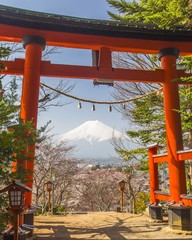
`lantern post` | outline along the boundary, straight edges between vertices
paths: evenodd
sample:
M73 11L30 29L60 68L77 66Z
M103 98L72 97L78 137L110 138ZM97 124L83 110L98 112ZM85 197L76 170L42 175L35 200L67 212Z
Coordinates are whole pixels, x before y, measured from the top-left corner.
M49 181L46 183L45 183L47 188L48 196L48 212L50 212L51 208L51 192L53 189L53 182Z
M121 203L120 201L121 208L121 212L123 212L123 205L124 201L123 196L125 188L125 185L127 182L123 180L122 179L119 183L119 185L120 189L119 187L121 194Z
M31 188L28 187L21 183L20 180L13 180L11 184L0 191L0 193L7 192L8 192L9 201L9 205L7 209L8 213L14 217L14 223L13 227L14 231L14 240L18 240L19 238L19 234L18 230L19 226L19 216L24 210L25 205L24 202L24 196L25 192L29 192L32 191Z

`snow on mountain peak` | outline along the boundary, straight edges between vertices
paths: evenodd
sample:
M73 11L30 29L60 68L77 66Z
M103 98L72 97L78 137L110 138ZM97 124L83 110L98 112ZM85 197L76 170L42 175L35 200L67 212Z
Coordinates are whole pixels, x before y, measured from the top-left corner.
M61 135L61 140L75 140L73 141L83 140L83 139L91 143L94 142L98 142L110 140L113 136L114 137L120 138L122 135L122 133L116 130L115 130L108 126L97 120L93 121L88 121L79 126L80 127L75 128L68 132Z

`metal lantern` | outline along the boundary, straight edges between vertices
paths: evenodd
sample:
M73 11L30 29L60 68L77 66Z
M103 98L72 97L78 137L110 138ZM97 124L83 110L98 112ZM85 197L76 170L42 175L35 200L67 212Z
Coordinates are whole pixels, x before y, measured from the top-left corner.
M49 181L46 183L47 187L47 191L50 192L52 191L53 187L53 183L50 181Z
M0 191L0 193L4 192L8 192L9 199L9 203L10 209L21 209L24 205L24 193L26 192L30 192L31 190L32 189L28 187L21 183L20 180L13 180L11 184Z
M9 203L11 208L17 207L20 208L23 206L24 202L24 192L22 191L18 188L14 187L14 188L9 190L8 192L9 196Z
M127 182L123 180L119 182L120 190L123 191L125 190L125 185Z

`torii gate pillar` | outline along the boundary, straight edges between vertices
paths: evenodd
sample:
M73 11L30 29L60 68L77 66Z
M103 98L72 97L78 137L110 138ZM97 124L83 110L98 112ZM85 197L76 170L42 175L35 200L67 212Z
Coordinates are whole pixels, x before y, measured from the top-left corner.
M179 55L179 50L175 48L165 48L160 51L158 55L161 61L162 67L164 70L164 86L163 84L164 102L165 119L166 129L167 150L168 158L168 164L170 184L170 192L171 198L177 205L180 201L180 195L186 193L186 184L185 169L184 162L179 161L177 155L177 151L183 150L182 130L180 113L174 110L180 110L180 105L178 84L176 80L177 78L176 64L176 60Z
M26 50L24 69L23 84L21 102L21 111L20 115L21 119L25 122L33 119L34 127L35 129L37 125L38 105L39 96L40 78L40 68L41 64L42 50L44 50L45 44L45 40L38 36L27 36L23 38L23 45ZM34 165L35 149L33 145L31 151L30 156L31 160L26 162L26 169L29 174L26 185L31 188L32 188ZM32 201L32 192L26 193L25 202L26 206L29 208Z
M162 67L164 70L164 85L163 83L164 101L165 120L166 128L166 138L167 152L170 186L170 198L174 204L169 207L169 223L170 227L174 229L187 230L191 230L192 228L191 207L182 206L182 202L181 195L186 193L186 183L185 168L184 161L179 161L177 151L183 150L182 130L180 113L174 110L180 110L180 105L178 84L176 80L177 78L176 60L179 55L179 50L175 48L168 48L162 49L159 53L159 57L161 61Z

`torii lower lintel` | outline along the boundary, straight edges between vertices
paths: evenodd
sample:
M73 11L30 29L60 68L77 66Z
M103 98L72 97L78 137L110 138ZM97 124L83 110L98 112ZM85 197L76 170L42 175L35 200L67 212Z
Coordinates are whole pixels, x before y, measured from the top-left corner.
M164 72L162 69L152 70L139 70L129 69L109 68L86 66L70 65L58 64L54 64L48 61L41 61L40 66L40 75L46 77L70 78L82 79L86 79L90 80L99 78L106 79L110 79L116 81L122 81L126 82L130 81L137 82L162 83L163 83L163 76ZM23 75L25 59L15 59L15 61L2 61L5 67L5 70L3 70L3 74L19 75Z
M148 70L122 69L116 68L99 68L88 66L71 65L61 64L54 64L49 61L41 61L40 66L40 75L45 77L72 78L93 80L91 79L103 78L110 79L114 81L133 82L161 83L162 85L164 82L164 69ZM5 68L2 73L6 75L23 75L24 70L24 66L25 60L16 58L14 61L0 61L4 64ZM182 77L191 77L192 74L187 73L183 70L177 70L177 79L178 79L177 83L183 85L192 85L192 82L185 82L178 80Z

